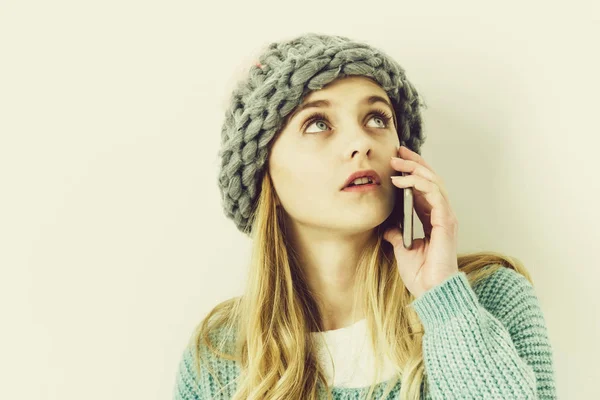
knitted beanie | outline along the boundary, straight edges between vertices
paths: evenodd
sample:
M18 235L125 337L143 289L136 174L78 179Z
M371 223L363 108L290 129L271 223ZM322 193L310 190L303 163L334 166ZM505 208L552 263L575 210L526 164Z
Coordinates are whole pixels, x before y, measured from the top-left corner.
M248 77L239 83L232 94L221 133L220 166L218 181L223 208L227 217L233 220L240 231L250 236L262 178L264 174L271 141L282 127L285 117L299 105L310 91L320 89L337 78L353 75L360 75L374 79L388 95L394 108L400 144L420 154L420 148L425 139L421 126L420 106L425 106L414 87L406 78L404 69L393 59L380 50L369 45L342 36L308 33L285 41L270 43L259 57L258 62L250 67Z

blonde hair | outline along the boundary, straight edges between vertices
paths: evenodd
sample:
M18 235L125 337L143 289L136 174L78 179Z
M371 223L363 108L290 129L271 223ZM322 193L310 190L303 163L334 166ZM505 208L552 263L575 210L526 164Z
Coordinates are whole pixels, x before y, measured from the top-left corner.
M199 324L191 339L194 346L197 372L199 373L202 359L202 345L220 358L238 361L241 371L234 400L245 399L318 399L318 382L327 386L324 372L317 361L310 333L322 329L317 297L310 291L292 248L286 245L286 233L282 211L276 205L276 196L268 171L264 175L252 230L253 244L247 286L242 296L229 299L216 305ZM367 398L371 400L383 363L382 354L386 354L398 370L395 380L391 379L386 387L384 398L398 381L402 381L400 399L419 399L426 378L422 350L423 327L417 314L409 305L415 299L401 281L392 247L382 237L383 231L377 228L377 233L363 250L356 269L357 293L365 293L363 304L372 345L376 356L376 380L369 388ZM533 283L527 271L519 260L496 252L479 252L457 256L459 269L466 273L471 285L503 267L514 269ZM227 332L221 339L235 338L232 351L224 351L223 342L216 345L209 339L216 330ZM205 367L222 388L218 376L206 361ZM329 389L326 398L332 398Z

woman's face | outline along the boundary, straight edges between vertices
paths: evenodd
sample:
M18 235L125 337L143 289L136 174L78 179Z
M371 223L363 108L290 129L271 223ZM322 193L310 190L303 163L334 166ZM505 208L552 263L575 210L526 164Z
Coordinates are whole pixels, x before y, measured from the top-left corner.
M399 141L393 118L382 117L380 111L390 117L394 114L388 95L378 84L368 78L359 75L337 79L322 89L310 92L299 106L288 117L287 123L275 139L270 152L268 167L279 202L287 214L288 224L351 233L363 232L381 224L392 212L397 190L391 183L390 176L399 174L390 166L390 158L397 155ZM349 175L357 171L372 169L379 174L381 184L374 189L362 192L342 190ZM329 102L305 108L301 106L317 101ZM379 96L386 101L367 101L371 96ZM315 116L314 112L321 112L323 116Z

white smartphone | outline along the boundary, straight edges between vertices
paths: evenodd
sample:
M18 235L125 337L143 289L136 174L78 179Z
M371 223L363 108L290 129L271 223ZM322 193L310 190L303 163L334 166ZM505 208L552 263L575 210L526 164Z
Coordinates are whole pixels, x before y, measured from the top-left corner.
M402 232L403 240L404 247L411 250L413 241L413 201L414 203L412 187L407 188L402 188L404 209L403 210L403 221L400 227ZM409 174L401 171L402 177Z

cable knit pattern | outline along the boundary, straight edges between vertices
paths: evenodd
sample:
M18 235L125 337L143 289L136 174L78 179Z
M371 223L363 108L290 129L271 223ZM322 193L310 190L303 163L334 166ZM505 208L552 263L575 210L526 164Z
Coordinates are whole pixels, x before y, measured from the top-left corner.
M533 287L527 279L512 269L502 267L490 276L471 287L464 272L460 272L428 291L411 303L424 325L423 351L429 399L556 399L556 393L552 350L543 314ZM194 372L192 348L186 347L179 365L174 390L174 400L230 399L234 393L239 370L238 365L232 361L217 359L204 350L204 354L210 358L211 366L218 372L219 380L227 386L222 393L218 393L219 386L204 367L199 376ZM332 387L334 400L357 400L368 391L368 387L358 388ZM374 399L381 399L387 381L377 384ZM400 385L399 381L386 399L398 399Z

